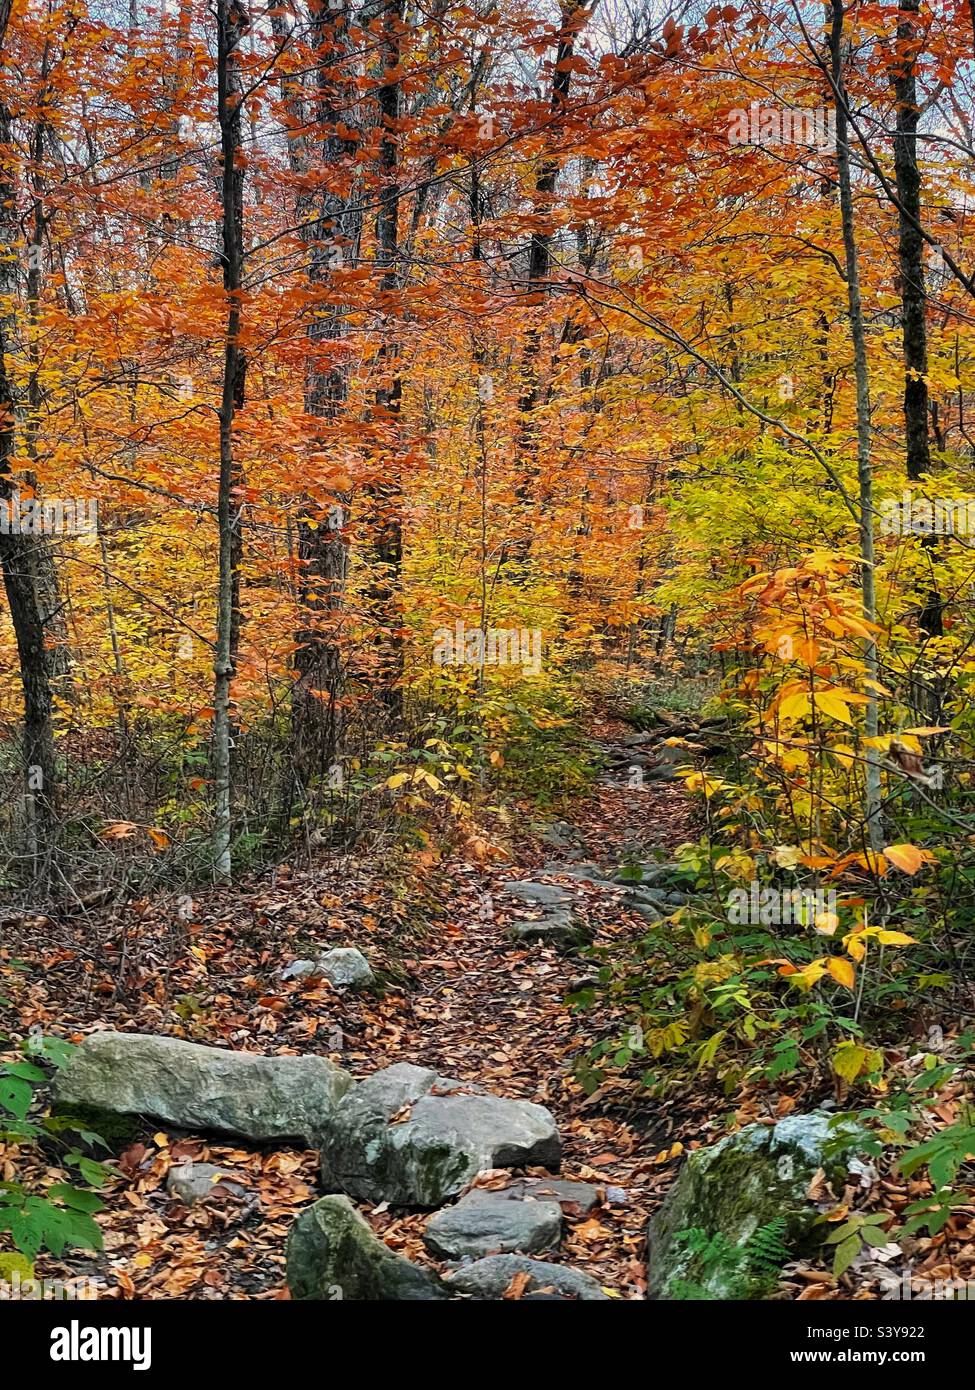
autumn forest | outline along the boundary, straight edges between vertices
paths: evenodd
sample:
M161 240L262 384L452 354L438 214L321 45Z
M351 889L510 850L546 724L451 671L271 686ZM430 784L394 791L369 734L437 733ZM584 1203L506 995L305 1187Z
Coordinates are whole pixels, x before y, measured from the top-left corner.
M781 1359L876 1309L917 1324L923 1306L975 1297L975 219L975 6L953 0L700 3L696 0L0 0L0 1298L61 1306L87 1326L51 1327L51 1362L112 1360L104 1324L122 1328L114 1359L149 1369L149 1303L559 1300L798 1305ZM846 1359L897 1360L882 1330Z

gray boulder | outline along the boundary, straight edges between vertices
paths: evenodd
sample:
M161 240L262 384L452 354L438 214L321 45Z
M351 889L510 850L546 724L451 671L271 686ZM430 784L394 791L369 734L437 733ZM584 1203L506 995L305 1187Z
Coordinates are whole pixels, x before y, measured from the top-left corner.
M551 1289L557 1297L584 1301L606 1301L608 1297L595 1280L580 1271L547 1262L535 1260L520 1254L493 1255L461 1268L447 1277L445 1282L452 1293L463 1294L478 1300L500 1300L516 1274L527 1272L529 1279L523 1297Z
M354 988L364 988L374 983L375 976L365 956L355 948L335 948L325 953L317 962L320 971L333 985Z
M780 1243L791 1252L801 1253L820 1210L808 1196L811 1181L820 1168L839 1196L849 1168L868 1141L867 1133L850 1117L821 1111L786 1117L772 1126L753 1124L711 1146L690 1153L664 1203L650 1221L648 1231L648 1298L700 1298L717 1299L761 1297L769 1283L748 1259L749 1244L756 1231L774 1221L784 1220ZM718 1237L729 1252L729 1258L703 1263L688 1232L700 1232L709 1240Z
M341 1190L364 1200L422 1207L439 1207L485 1169L533 1165L558 1168L562 1150L555 1121L547 1110L530 1102L501 1098L409 1064L397 1064L377 1072L362 1082L340 1103L322 1143L321 1170L326 1189Z
M345 1196L334 1195L320 1199L300 1215L289 1233L286 1258L287 1282L292 1298L301 1301L435 1301L448 1297L439 1277L388 1248L374 1233Z
M291 963L280 972L282 979L328 979L335 987L365 988L375 983L375 976L365 956L355 948L334 948L314 960L297 960Z
M203 1046L171 1037L103 1032L87 1037L57 1076L55 1087L58 1104L83 1106L112 1115L145 1115L186 1130L223 1132L254 1141L298 1139L315 1148L330 1123L336 1105L353 1084L351 1076L322 1056L267 1056Z
M531 1253L555 1249L561 1239L562 1211L557 1201L519 1199L504 1191L495 1192L476 1189L466 1195L455 1205L439 1211L428 1221L423 1240L433 1254L446 1259L459 1259L466 1256L478 1257L496 1253L516 1251Z

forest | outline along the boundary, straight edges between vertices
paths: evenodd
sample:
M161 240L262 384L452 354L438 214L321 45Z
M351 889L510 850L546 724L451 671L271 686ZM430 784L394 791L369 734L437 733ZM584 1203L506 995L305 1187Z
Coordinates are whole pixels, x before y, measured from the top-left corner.
M170 0L0 0L0 1299L55 1306L51 1361L111 1360L100 1327L152 1326L152 1305L538 1300L746 1304L813 1336L880 1313L920 1326L924 1307L975 1297L975 217L975 4L948 0ZM923 1361L928 1347L865 1339L846 1359Z

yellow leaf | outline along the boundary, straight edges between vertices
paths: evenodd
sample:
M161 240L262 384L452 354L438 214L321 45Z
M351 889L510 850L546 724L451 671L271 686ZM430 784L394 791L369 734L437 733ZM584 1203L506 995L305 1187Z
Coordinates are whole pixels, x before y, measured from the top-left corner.
M848 989L853 989L855 978L854 966L848 961L839 957L830 957L827 962L827 969L832 978Z
M866 947L862 939L862 933L852 933L844 939L844 945L848 953L854 960L858 962L862 960L866 954Z
M389 788L394 790L403 785L410 780L410 774L405 772L400 772L392 775L384 784Z
M778 706L779 719L790 720L803 717L809 714L810 707L809 696L805 691L791 694L780 700Z
M853 724L848 706L834 691L818 691L815 696L816 707L826 715L848 725Z
M826 972L826 965L821 959L812 962L801 970L787 971L784 966L778 973L788 975L789 982L803 989L810 989Z
M876 934L877 941L882 945L905 946L912 944L917 944L915 939L905 933L893 930L879 930Z
M868 1050L853 1042L847 1041L840 1044L837 1048L833 1058L833 1068L837 1075L848 1082L853 1082L861 1072L869 1056Z
M839 918L835 912L825 911L816 915L814 922L814 926L817 933L830 936L834 934L839 925Z

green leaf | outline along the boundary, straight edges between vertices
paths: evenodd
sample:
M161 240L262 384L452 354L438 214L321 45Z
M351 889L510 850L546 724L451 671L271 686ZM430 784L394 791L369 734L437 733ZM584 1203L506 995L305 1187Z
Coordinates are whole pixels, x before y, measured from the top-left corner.
M833 1269L834 1277L838 1278L848 1269L859 1252L860 1244L859 1237L854 1235L838 1246L835 1255Z
M18 1077L9 1075L0 1075L0 1106L14 1116L18 1120L23 1120L26 1116L33 1099L33 1090L30 1084Z
M886 1233L867 1225L864 1225L861 1234L864 1241L869 1245L876 1248L883 1247L889 1243Z
M48 1191L48 1196L58 1200L74 1210L85 1212L94 1212L102 1209L104 1204L98 1196L91 1192L62 1183L52 1184Z
M859 1220L851 1220L842 1224L831 1232L826 1238L825 1244L836 1244L843 1241L849 1236L856 1235L859 1231L861 1224Z
M0 1075L7 1075L16 1076L31 1082L43 1082L47 1079L45 1073L39 1068L28 1062L16 1062L4 1065L0 1068Z

